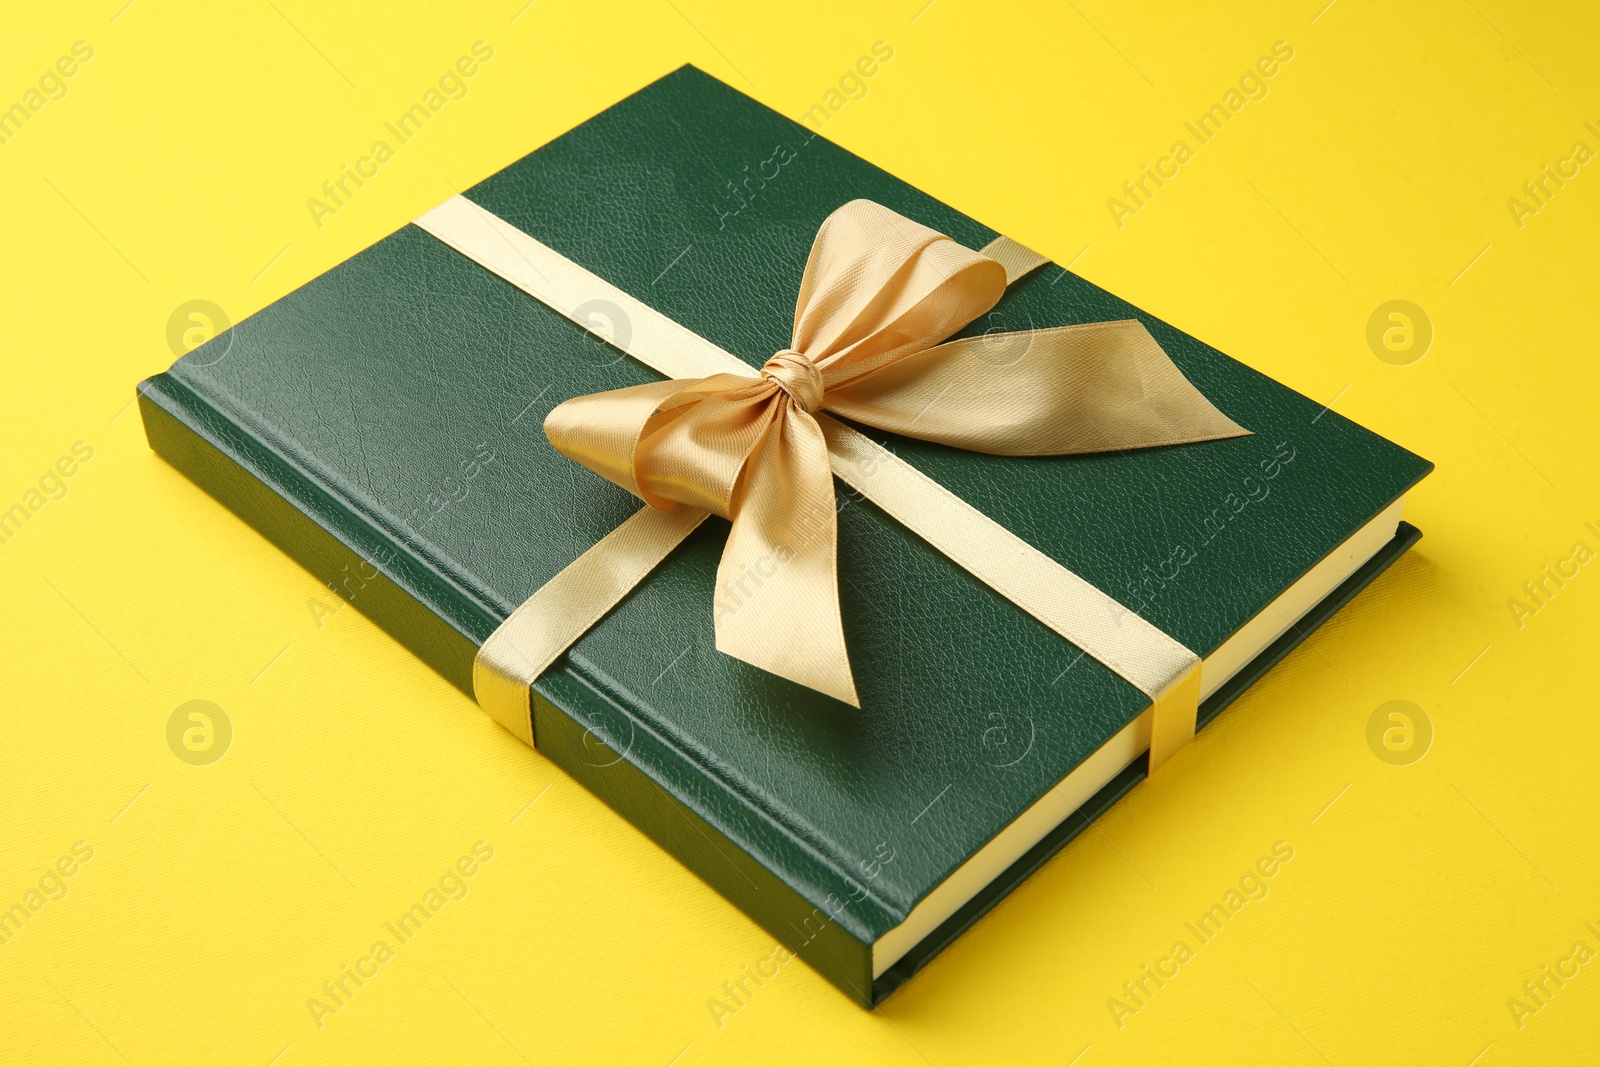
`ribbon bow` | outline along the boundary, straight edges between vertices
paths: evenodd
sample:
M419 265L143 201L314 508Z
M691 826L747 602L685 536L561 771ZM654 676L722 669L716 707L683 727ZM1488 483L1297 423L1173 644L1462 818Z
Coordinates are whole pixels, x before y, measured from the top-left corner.
M859 707L843 634L838 592L835 496L826 440L814 413L823 410L890 432L995 455L1060 455L1189 443L1248 434L1195 389L1139 321L1120 320L943 341L997 304L1008 283L1002 264L869 200L853 200L829 215L817 233L801 283L790 347L769 358L757 378L725 373L697 379L676 379L572 398L550 411L544 430L557 450L662 510L683 504L723 516L733 523L719 566L715 633L719 651Z

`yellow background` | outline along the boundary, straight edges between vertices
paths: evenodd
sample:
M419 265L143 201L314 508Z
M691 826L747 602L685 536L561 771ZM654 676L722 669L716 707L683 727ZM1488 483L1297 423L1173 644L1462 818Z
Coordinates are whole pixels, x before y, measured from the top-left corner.
M1518 1024L1507 1003L1600 926L1594 639L1600 619L1600 563L1589 563L1519 627L1506 603L1582 540L1598 550L1594 330L1600 163L1590 162L1519 229L1505 202L1581 139L1600 150L1600 24L1590 4L1523 6L1504 0L1166 4L828 1L777 6L691 0L379 5L108 1L8 7L0 35L0 105L17 100L79 39L95 56L1 151L0 509L19 501L81 439L95 454L0 552L4 728L0 735L0 909L17 902L80 840L95 853L0 952L0 1062L23 1063L601 1062L654 1065L769 1062L1467 1064L1579 1062L1600 1021L1600 961L1592 961ZM195 298L241 318L686 60L793 117L808 110L879 39L896 55L825 127L828 137L1438 464L1408 507L1426 540L1222 717L1154 782L1141 787L875 1013L861 1011L797 963L717 1025L706 1003L773 947L767 935L361 618L260 538L150 453L132 399L135 382L168 366L168 317ZM479 38L496 50L469 88L319 230L305 204ZM496 851L455 901L319 1029L306 1005L479 840ZM1144 207L1117 227L1106 204L1280 39L1295 58ZM1295 854L1251 905L1120 1028L1107 1005L1280 840ZM1391 366L1367 346L1368 316L1394 298L1425 308L1436 335L1420 362ZM168 717L191 699L214 701L232 721L231 748L209 766L181 762L167 744ZM1399 698L1420 706L1435 734L1421 761L1391 766L1366 741L1374 709Z

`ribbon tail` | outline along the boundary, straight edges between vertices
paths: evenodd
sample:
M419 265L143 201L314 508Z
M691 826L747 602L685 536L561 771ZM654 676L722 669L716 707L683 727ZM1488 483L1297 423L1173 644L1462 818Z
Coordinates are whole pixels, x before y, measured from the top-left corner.
M1249 435L1191 383L1139 320L1119 320L965 338L928 349L827 393L827 410L881 429L977 452L1002 455L1050 455L1077 454L1192 443Z
M838 593L836 500L826 441L816 420L786 400L775 406L771 421L750 455L733 503L732 528L719 565L715 624L717 650L859 708L860 704L846 651Z

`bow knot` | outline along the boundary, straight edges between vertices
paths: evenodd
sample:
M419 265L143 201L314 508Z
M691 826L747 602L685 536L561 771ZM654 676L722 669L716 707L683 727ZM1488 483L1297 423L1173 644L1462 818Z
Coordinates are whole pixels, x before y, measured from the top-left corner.
M1248 434L1197 392L1138 320L1069 325L1002 336L1014 358L994 360L991 336L945 341L995 305L1007 288L1007 269L1001 263L870 201L856 200L834 211L821 225L802 276L791 343L755 372L659 382L569 399L550 412L544 427L555 448L662 510L682 505L725 516L732 524L719 566L714 617L718 650L859 707L844 640L838 595L836 501L827 440L815 414L820 408L882 430L992 455L1045 456L1180 444ZM773 403L779 390L793 403Z
M803 354L792 349L785 349L776 353L761 369L761 376L777 385L797 405L807 413L815 412L821 405L824 392L823 374L812 361Z

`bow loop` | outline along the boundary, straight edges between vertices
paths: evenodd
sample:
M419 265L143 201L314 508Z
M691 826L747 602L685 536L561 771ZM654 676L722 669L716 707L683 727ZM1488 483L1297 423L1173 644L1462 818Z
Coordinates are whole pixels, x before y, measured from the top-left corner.
M896 360L934 346L994 306L1005 290L1005 271L998 263L878 204L855 199L833 212L819 229L802 278L791 347L817 363L829 390Z

